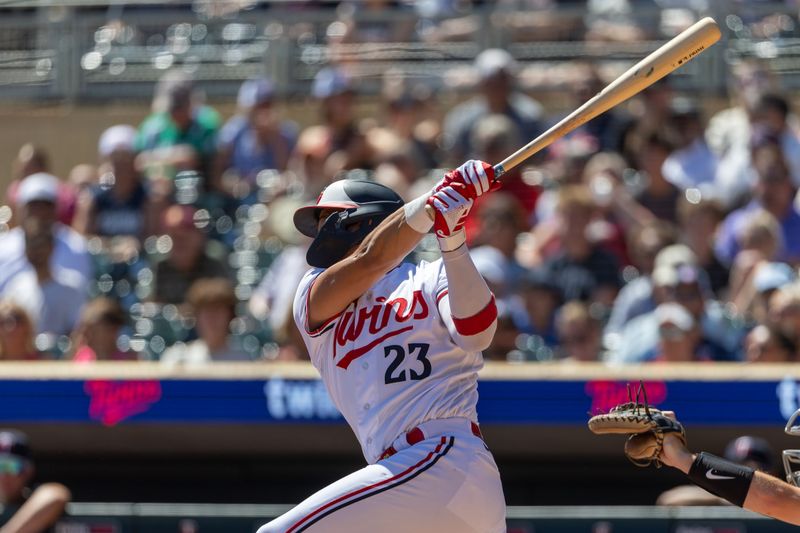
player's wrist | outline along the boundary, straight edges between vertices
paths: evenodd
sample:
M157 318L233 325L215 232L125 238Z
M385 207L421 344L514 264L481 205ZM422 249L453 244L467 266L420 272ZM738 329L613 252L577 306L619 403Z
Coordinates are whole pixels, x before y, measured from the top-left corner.
M411 201L404 204L403 209L405 214L406 224L419 233L424 234L429 232L435 222L428 213L426 209L427 204L430 197L431 191L423 194Z
M440 249L443 253L452 253L457 251L466 250L466 233L463 228L447 236L437 236Z

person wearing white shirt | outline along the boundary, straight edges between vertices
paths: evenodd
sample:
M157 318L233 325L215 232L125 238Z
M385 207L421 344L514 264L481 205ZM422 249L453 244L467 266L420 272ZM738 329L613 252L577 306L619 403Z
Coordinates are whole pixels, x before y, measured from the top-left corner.
M26 177L20 184L18 194L17 203L20 226L15 228L0 236L0 292L5 292L9 282L20 273L28 269L28 261L25 254L25 235L22 227L30 220L38 220L43 226L52 228L52 234L54 238L53 249L50 260L50 268L54 276L66 279L73 285L86 284L93 276L93 269L85 238L69 227L57 222L56 203L58 192L58 178L47 173L39 173Z

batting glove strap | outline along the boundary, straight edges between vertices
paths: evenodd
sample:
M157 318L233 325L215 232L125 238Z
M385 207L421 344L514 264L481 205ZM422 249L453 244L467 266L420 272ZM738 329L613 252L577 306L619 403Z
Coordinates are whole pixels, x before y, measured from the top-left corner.
M432 192L428 192L413 200L405 204L403 207L405 214L406 222L411 228L420 233L424 234L429 232L432 227L434 222L426 212L426 206Z
M742 508L747 495L755 472L752 468L737 464L706 452L702 452L697 455L687 476L694 484Z
M458 249L464 245L466 241L466 233L463 228L448 236L437 236L440 249L443 252L451 252Z

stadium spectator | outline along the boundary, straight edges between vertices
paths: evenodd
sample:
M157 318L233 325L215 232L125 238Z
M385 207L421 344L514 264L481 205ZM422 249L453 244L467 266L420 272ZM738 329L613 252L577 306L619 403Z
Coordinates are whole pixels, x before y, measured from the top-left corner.
M324 173L331 179L340 171L354 169L371 169L374 165L373 156L361 125L355 116L354 107L356 92L353 82L343 70L337 68L329 67L319 71L315 77L312 86L312 96L319 102L324 136L319 140L324 140L325 153Z
M83 309L73 338L74 353L71 360L81 363L99 361L125 361L137 359L136 353L126 350L121 350L118 343L120 331L126 321L125 315L120 305L117 301L104 297L100 297L90 301Z
M76 191L76 195L80 197L81 193L98 183L98 170L96 166L88 163L80 163L72 168L68 176L68 184Z
M215 157L214 172L222 177L220 182L227 191L242 180L252 187L256 184L256 176L264 169L286 170L290 155L296 145L298 133L296 123L280 119L275 100L274 87L271 81L265 78L245 80L239 90L237 100L237 114L227 121L220 131L217 140L217 152Z
M677 221L677 203L682 193L664 177L663 170L664 164L668 157L673 151L675 144L664 131L655 131L645 136L635 148L636 152L636 167L641 175L641 189L635 196L637 202L652 213L656 217L673 223Z
M165 258L158 261L154 267L155 279L154 283L155 291L152 297L156 302L178 304L183 302L189 288L197 279L213 277L228 277L228 272L224 263L211 255L206 232L197 225L201 222L194 219L198 212L194 207L183 205L173 205L165 211L162 222L164 232L169 238L171 246Z
M484 161L501 161L509 154L514 152L520 145L521 141L517 127L506 115L494 114L482 119L472 130L472 143L479 158ZM522 177L522 166L517 166L504 174L502 179L503 185L502 192L515 196L523 212L522 222L526 225L520 231L527 228L533 220L533 216L537 202L542 192L540 187L526 182ZM476 221L471 216L466 223L466 228L469 236L474 235ZM481 197L476 200L473 209L479 212L481 203L486 199Z
M50 166L49 157L45 149L32 143L26 143L20 149L12 166L12 180L6 188L6 204L12 207L14 214L10 225L19 225L18 212L20 208L18 196L20 183L27 177L36 174L50 172ZM56 204L57 212L57 220L63 224L70 225L75 212L77 197L75 190L68 184L58 181L58 187Z
M70 491L62 484L50 482L35 486L31 484L35 474L35 468L28 439L23 433L10 429L0 429L0 504L4 509L3 516L11 516L4 523L0 522L0 530L4 532L50 532L65 512L66 505L71 499Z
M753 164L757 177L753 192L753 199L745 206L732 212L723 222L719 230L715 247L717 255L724 264L731 264L741 248L744 230L750 219L761 210L765 210L774 217L780 225L783 246L776 259L794 264L800 263L800 215L793 201L796 190L792 182L780 147L773 139L765 138L763 142L753 148Z
M522 139L533 139L543 131L542 122L543 109L539 103L515 90L515 80L517 72L517 63L507 51L500 49L489 49L482 52L477 56L474 64L479 80L479 95L455 107L445 117L443 131L445 149L451 161L460 161L477 155L476 148L472 143L473 129L489 115L498 114L507 116L515 125Z
M703 335L702 328L691 313L683 305L672 302L660 304L654 311L654 314L658 328L659 342L653 353L645 355L644 361L661 362L721 361L729 359L729 354L724 348Z
M518 235L526 229L525 216L522 206L516 197L504 191L500 191L486 197L477 209L478 226L475 241L480 245L470 250L470 255L478 270L487 282L495 295L501 298L517 293L526 270L516 261L515 254Z
M86 281L72 276L64 275L64 271L51 269L51 261L55 244L51 228L38 219L26 220L23 228L24 234L25 253L29 267L9 279L0 293L2 297L11 300L24 307L37 325L37 333L57 336L70 334L76 324L82 305L86 301L87 291Z
M800 347L800 285L796 282L785 286L773 292L769 299L768 306L768 324L775 326L780 332L786 336Z
M602 328L601 321L592 314L589 306L583 302L574 301L567 303L557 311L555 321L561 360L580 362L596 361L602 359Z
M700 196L683 194L678 203L678 220L680 239L696 255L698 265L707 272L712 291L720 299L729 283L729 269L719 261L714 250L714 239L719 225L724 217L724 213L719 203L701 194Z
M698 189L703 197L711 198L718 194L716 185L718 158L709 148L704 137L704 126L699 108L693 99L680 97L672 99L671 106L672 111L670 123L675 133L676 146L663 163L662 172L665 179L679 190Z
M620 287L619 266L614 256L597 246L589 240L587 229L596 211L596 206L588 189L580 184L562 188L559 194L557 212L557 226L560 250L543 264L548 279L560 288L563 301L579 300L597 302L610 308Z
M282 197L274 201L270 206L272 216L267 221L272 233L284 243L284 247L268 268L261 281L252 293L247 305L252 316L266 325L279 345L278 360L308 359L307 351L292 316L292 306L295 293L304 274L310 267L305 259L311 240L297 232L291 218L296 209L304 204L290 197Z
M731 72L731 78L727 86L732 91L730 95L732 106L717 113L709 120L705 135L709 146L718 157L723 158L731 151L746 150L750 143L751 133L751 119L754 115L760 98L768 92L777 90L776 80L771 74L767 63L762 60L752 58L743 60L732 65Z
M616 345L619 335L627 323L634 318L653 311L656 305L653 295L652 273L657 264L657 258L662 250L675 243L677 236L675 228L667 223L659 221L654 222L629 233L630 244L628 245L633 263L639 274L622 287L614 302L609 318L604 331L606 345L610 348ZM662 255L662 267L665 260L669 259L669 255ZM687 254L687 262L695 259Z
M713 353L724 360L739 360L741 356L741 341L744 331L741 323L732 319L721 304L711 298L705 273L688 259L690 252L682 246L673 246L662 251L656 259L657 266L653 272L654 297L657 304L676 303L684 307L701 330L702 338L715 346L721 347L724 351L720 352L715 349ZM611 362L641 362L656 356L659 342L659 318L653 310L630 321L622 331L619 341L609 354Z
M321 125L315 125L305 129L300 133L296 147L290 159L289 168L296 177L296 183L302 186L304 195L308 198L315 198L333 179L333 174L329 174L330 169L326 167L326 161L331 152L331 141L329 133L326 127Z
M668 77L660 80L646 88L630 101L629 105L624 108L628 113L621 113L620 120L620 147L618 151L633 166L637 166L640 158L639 152L648 137L657 134L671 134L672 102L674 98L674 91Z
M53 271L74 278L77 283L84 283L93 277L93 270L84 238L69 227L57 221L56 203L58 196L58 179L49 174L39 173L25 178L20 185L17 197L18 217L20 224L26 224L33 219L52 229L55 240L55 248L53 252L51 267ZM16 227L10 231L0 236L0 292L4 292L9 280L29 267L25 254L25 236L22 227Z
M718 181L729 205L745 196L757 180L758 169L756 160L755 149L767 140L779 146L785 160L790 178L795 188L800 187L800 139L794 128L789 126L790 109L787 99L781 95L768 93L760 96L749 117L751 121L746 130L751 134L747 142L732 146L720 162L718 177Z
M426 85L421 83L413 84L408 81L405 73L396 69L391 69L384 74L382 96L385 113L384 117L385 127L412 144L414 157L419 160L423 168L437 168L441 157L439 142L441 128L436 106L431 89Z
M620 109L613 108L586 123L575 130L577 134L587 137L590 143L600 151L619 152L622 147L622 135L624 126L623 113ZM572 104L569 108L574 109L582 105L601 91L606 84L601 78L597 67L592 64L580 65L576 72L575 78L570 85L572 92Z
M215 138L220 125L220 118L216 111L210 107L202 104L190 77L178 71L172 71L162 76L156 88L151 115L146 118L140 126L135 144L135 150L140 153L139 161L150 179L172 179L179 170L197 170L203 175L207 175L215 149ZM214 184L206 183L206 188L213 188Z
M555 348L558 344L555 320L557 310L562 302L559 288L549 281L544 273L539 269L533 269L527 271L520 281L519 293L521 300L521 313L514 315L515 325L520 333L540 339L537 345L548 348Z
M797 272L788 265L784 263L772 262L762 262L757 267L752 278L752 286L754 294L750 309L750 314L755 321L759 323L767 323L768 319L768 303L771 296L775 291L785 286L789 285L797 280Z
M26 361L39 360L41 355L36 349L34 339L36 328L28 313L24 307L9 300L0 301L0 360L11 361Z
M153 222L148 192L136 167L134 145L136 134L135 128L127 125L116 125L104 131L99 140L98 152L101 163L99 184L88 189L80 198L79 207L74 224L75 229L85 235L97 235L103 237L111 237L126 236L141 240L152 233Z
M797 361L798 356L796 343L782 333L776 328L763 324L759 324L749 332L745 340L745 360L754 363L787 363Z
M235 310L237 300L231 282L224 278L204 278L193 283L187 295L187 302L194 316L199 339L186 344L178 343L165 351L161 358L162 363L195 365L216 362L251 361L248 353L234 345L230 333L230 323L236 317Z

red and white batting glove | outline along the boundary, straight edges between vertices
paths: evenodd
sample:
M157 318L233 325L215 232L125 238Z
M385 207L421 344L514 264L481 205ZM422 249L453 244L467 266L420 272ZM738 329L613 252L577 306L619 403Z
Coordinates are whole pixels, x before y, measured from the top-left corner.
M493 166L486 162L475 160L469 160L457 168L447 173L434 189L434 193L444 187L451 186L458 190L462 196L468 199L476 199L482 195L500 187L500 183L494 179L494 171Z
M468 201L470 209L474 199L486 193L500 188L500 182L494 179L494 169L490 164L480 161L470 160L448 173L427 193L404 205L406 220L409 226L420 233L427 233L433 225L425 210L426 205L433 207L435 213L444 210L454 210L456 205ZM456 232L451 224L441 221L443 215L435 215L437 234L440 239L453 237ZM446 189L450 192L438 197L439 209L433 202L434 196ZM469 210L460 214L465 217ZM463 242L450 249L455 249Z
M464 229L464 224L474 202L472 198L467 198L452 186L448 185L437 189L430 197L426 203L433 208L434 216L434 221L433 225L441 250L445 252L457 249L466 242L466 233Z

